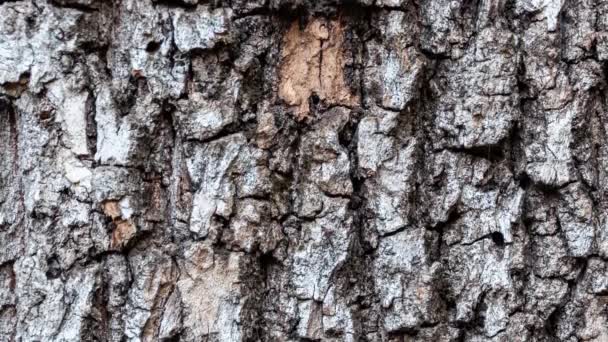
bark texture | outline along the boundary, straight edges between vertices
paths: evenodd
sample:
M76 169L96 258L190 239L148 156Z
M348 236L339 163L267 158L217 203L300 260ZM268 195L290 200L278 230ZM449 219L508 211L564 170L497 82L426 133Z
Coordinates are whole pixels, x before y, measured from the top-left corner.
M106 0L0 0L0 341L608 341L608 14L607 0Z

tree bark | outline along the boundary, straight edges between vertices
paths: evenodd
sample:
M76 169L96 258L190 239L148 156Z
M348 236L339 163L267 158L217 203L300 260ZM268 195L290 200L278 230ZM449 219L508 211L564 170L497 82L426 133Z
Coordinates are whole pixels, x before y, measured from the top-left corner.
M606 91L608 63L608 2L601 0L332 0L8 0L0 2L0 341L608 341L608 105Z

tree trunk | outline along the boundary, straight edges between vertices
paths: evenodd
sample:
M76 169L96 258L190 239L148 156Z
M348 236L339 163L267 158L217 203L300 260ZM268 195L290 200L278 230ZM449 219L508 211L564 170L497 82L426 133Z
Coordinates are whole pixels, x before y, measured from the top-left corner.
M0 341L608 341L608 108L606 83L608 67L608 2L601 0L343 0L25 0L0 2Z

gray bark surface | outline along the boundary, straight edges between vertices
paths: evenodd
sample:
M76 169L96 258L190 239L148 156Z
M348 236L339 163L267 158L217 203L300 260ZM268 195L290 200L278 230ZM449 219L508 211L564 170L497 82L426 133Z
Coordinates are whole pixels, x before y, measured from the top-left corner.
M0 341L608 341L608 99L608 0L214 0L4 0L0 2Z

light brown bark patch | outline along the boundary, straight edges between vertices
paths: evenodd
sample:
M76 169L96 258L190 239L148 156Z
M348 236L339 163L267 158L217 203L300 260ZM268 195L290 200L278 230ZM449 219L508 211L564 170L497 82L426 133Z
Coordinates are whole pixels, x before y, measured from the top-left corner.
M279 97L286 102L289 106L296 107L295 114L299 121L309 116L309 97L314 94L331 105L355 106L358 102L358 96L351 92L344 79L344 69L346 62L344 55L344 29L340 22L335 20L315 19L307 24L304 30L300 29L298 22L294 22L283 38L282 59L279 74Z
M103 210L106 216L108 216L113 219L113 220L118 218L121 216L121 212L119 204L117 201L108 201L103 204Z
M136 228L130 221L126 220L119 220L114 222L116 226L112 233L111 248L119 248L123 247L135 236L136 232Z
M137 231L136 227L130 220L126 220L122 219L122 214L119 203L118 201L106 201L103 205L103 210L106 216L111 218L115 226L115 228L112 233L112 238L110 242L110 248L115 249L124 247L135 235Z

